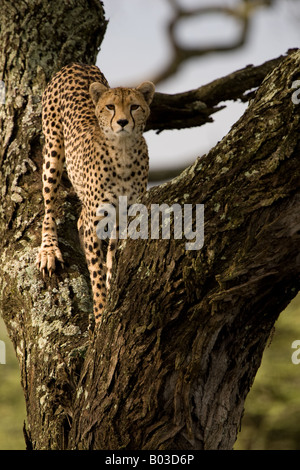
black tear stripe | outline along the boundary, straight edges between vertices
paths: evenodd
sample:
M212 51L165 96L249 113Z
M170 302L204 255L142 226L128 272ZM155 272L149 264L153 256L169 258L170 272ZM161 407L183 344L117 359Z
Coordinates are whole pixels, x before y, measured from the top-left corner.
M110 126L113 132L113 130L112 123L115 116L115 106L114 108L114 112L110 122Z
M135 129L135 122L132 112L131 108L130 110L130 114L133 122L133 129Z

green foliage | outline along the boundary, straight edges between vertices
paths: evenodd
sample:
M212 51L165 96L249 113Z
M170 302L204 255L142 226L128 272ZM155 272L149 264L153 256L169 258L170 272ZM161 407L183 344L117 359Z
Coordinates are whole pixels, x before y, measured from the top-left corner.
M294 365L291 359L294 350L291 346L295 340L300 340L300 293L298 295L281 315L275 326L275 332L270 346L265 350L261 366L258 372L253 386L247 398L245 405L245 412L242 422L242 429L239 435L235 446L235 450L300 450L300 364Z
M291 347L294 340L300 339L300 296L299 294L281 315L276 325L275 332L271 344L264 353L262 364L246 401L244 417L242 421L242 428L235 446L235 450L300 450L300 366L292 363L291 356L294 351ZM13 347L7 336L5 326L0 318L0 339L6 343L6 364L0 364L0 450L24 449L25 445L22 430L26 414L23 394L20 383L20 374Z
M6 350L6 364L0 364L0 450L20 450L25 449L25 444L22 430L26 414L25 409L25 403L20 381L20 374L18 362L12 344L9 339L2 319L0 317L0 340L5 342Z

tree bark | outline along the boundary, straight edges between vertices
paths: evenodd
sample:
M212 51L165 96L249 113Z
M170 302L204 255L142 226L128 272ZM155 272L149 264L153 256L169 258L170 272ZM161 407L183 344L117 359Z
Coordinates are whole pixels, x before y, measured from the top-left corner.
M294 104L292 83L299 77L300 55L299 50L286 59L266 78L249 108L224 139L204 157L200 158L177 178L168 183L150 190L141 201L149 207L153 203L205 204L205 240L202 250L185 251L184 240L127 240L120 248L115 280L105 318L90 347L80 381L71 433L73 446L88 449L231 449L236 439L246 398L260 363L263 352L277 317L299 290L300 278L300 173L299 104Z
M296 52L281 60L279 66L265 79L246 113L219 144L170 183L151 189L141 201L149 207L153 203L205 204L205 240L202 249L190 252L185 249L185 240L126 240L119 246L111 293L101 328L93 329L93 323L89 279L76 231L77 200L66 178L59 197L59 240L67 267L44 281L35 266L35 259L40 240L42 212L41 169L42 165L41 98L44 87L54 71L71 61L94 63L106 26L101 3L95 0L63 1L57 6L43 0L11 2L2 0L0 70L6 89L6 104L0 108L1 146L1 267L1 310L19 360L27 412L25 434L28 449L232 449L241 419L245 398L252 384L271 330L279 314L299 290L299 230L300 224L299 105L294 104L292 83L299 78L300 52ZM246 83L240 89L241 97L248 88Z
M0 68L6 91L6 103L0 107L1 151L0 157L1 165L1 255L2 261L0 269L1 289L1 311L18 357L27 411L27 425L26 438L28 446L37 449L61 449L67 447L67 439L70 422L71 405L82 359L89 337L89 316L92 310L89 292L89 282L84 257L80 250L76 226L77 200L66 179L60 193L60 213L59 235L66 259L66 269L45 282L36 270L35 263L37 249L41 241L41 224L43 209L41 186L42 156L41 99L44 88L54 72L71 61L94 63L106 28L102 4L96 0L49 2L40 0L22 1L0 0L1 11L0 48Z
M151 105L151 113L146 126L146 130L154 129L159 133L167 129L182 129L200 126L209 122L213 122L212 115L226 107L224 104L220 105L221 102L236 100L247 102L254 96L256 89L260 86L266 75L274 69L283 59L284 55L268 61L258 66L250 65L240 70L234 72L224 77L219 78L210 83L196 89L181 93L173 94L155 93L153 101ZM291 49L288 53L292 53Z

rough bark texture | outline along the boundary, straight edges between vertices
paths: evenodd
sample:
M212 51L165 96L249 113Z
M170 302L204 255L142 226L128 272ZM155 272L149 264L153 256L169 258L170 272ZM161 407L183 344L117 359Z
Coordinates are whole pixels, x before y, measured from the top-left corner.
M65 271L44 282L35 267L35 259L40 240L43 209L41 186L42 150L41 117L41 97L46 84L54 72L67 63L74 61L94 63L106 28L102 6L98 0L90 0L51 2L39 0L20 1L0 0L1 13L0 48L0 69L6 90L6 103L0 107L1 151L1 220L0 224L1 258L0 276L1 282L1 310L20 363L22 385L24 390L27 412L27 444L37 449L66 447L72 397L84 351L89 337L89 316L92 310L89 292L89 284L84 257L79 248L76 226L76 207L77 200L68 189L68 181L60 194L60 212L59 237L67 263Z
M199 88L185 92L171 95L156 92L151 107L151 114L146 126L146 130L155 129L158 133L167 129L178 129L189 128L199 126L209 122L213 122L211 115L221 110L227 106L219 104L231 100L236 100L247 101L252 98L255 93L254 89L261 85L262 82L268 73L283 60L283 55L255 67L250 65L229 75L217 79Z
M27 410L26 438L28 447L35 449L230 449L235 441L245 399L260 363L263 350L278 315L299 290L300 167L299 162L299 106L292 102L292 82L299 79L300 53L290 54L265 80L248 110L223 141L172 182L148 191L144 203L201 203L205 205L205 243L200 251L185 251L184 240L128 240L120 247L109 304L100 329L93 332L91 298L87 271L76 232L77 201L66 180L61 192L59 238L66 265L65 270L44 281L35 266L43 212L41 185L42 145L40 114L42 92L52 73L70 61L93 63L106 26L100 2L91 0L47 2L41 0L12 2L0 0L1 11L0 50L0 68L6 88L6 104L0 108L1 147L1 205L0 224L1 238L0 293L1 311L18 356ZM239 83L241 97L248 88Z
M299 290L300 255L299 250L300 232L300 173L299 106L292 103L292 82L299 78L300 51L292 55L264 81L253 103L223 141L174 180L150 191L143 199L143 203L190 204L205 204L205 241L202 250L186 252L184 248L185 240L145 241L128 240L120 250L114 286L105 318L88 353L79 387L72 430L73 446L82 448L133 449L230 449L234 444L241 419L245 399L261 361L262 354L277 317Z

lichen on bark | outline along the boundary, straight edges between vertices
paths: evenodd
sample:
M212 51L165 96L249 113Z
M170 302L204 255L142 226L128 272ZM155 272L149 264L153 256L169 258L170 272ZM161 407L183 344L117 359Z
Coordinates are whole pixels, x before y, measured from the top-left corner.
M205 207L205 239L203 249L187 253L183 248L184 240L126 240L120 250L106 320L93 343L93 358L84 366L81 380L87 392L75 402L76 413L71 432L73 446L88 449L229 449L233 446L240 423L245 398L252 384L272 328L279 314L299 290L299 234L296 230L300 223L299 108L292 103L290 85L299 70L300 51L291 55L267 77L247 111L218 145L172 181L149 191L141 200L149 208L151 203L203 203ZM85 414L85 408L93 411ZM113 368L109 364L110 356Z
M52 280L43 280L35 265L35 258L40 239L43 209L41 172L42 162L41 99L44 88L54 72L70 61L94 63L106 26L102 5L98 0L73 2L65 0L57 4L36 0L29 2L4 0L1 5L0 52L0 67L5 88L5 104L0 107L1 216L0 223L1 245L0 300L1 310L20 363L21 377L27 410L27 445L36 448L65 448L67 444L66 429L70 426L72 394L87 347L92 311L89 280L84 258L76 232L76 222L78 204L68 185L60 191L61 205L58 212L60 218L59 235L66 259L66 271L60 270Z
M126 240L120 245L107 309L100 329L93 333L89 278L76 230L78 201L65 177L59 194L58 219L59 239L66 265L63 271L60 266L52 278L43 279L35 266L35 255L40 242L41 221L43 213L41 191L42 143L40 115L42 91L53 72L72 60L94 63L106 26L101 3L96 0L62 1L59 5L41 0L12 2L4 0L0 33L0 64L7 90L7 102L0 110L1 147L0 278L0 307L18 356L27 410L26 438L28 447L38 449L231 449L240 423L244 401L252 383L271 329L280 312L299 290L299 109L291 100L291 83L299 77L300 51L275 61L278 67L265 80L245 114L219 144L172 181L149 191L141 201L149 207L151 203L205 204L205 241L202 249L191 253L184 248L185 240ZM224 91L234 99L245 93L240 79L237 90L233 85L234 77L246 77L251 87L257 70L247 68L190 94L207 100L208 115L196 118L206 122ZM169 103L191 98L190 96L170 97L157 95L155 105L159 112L159 100ZM153 127L159 129L173 122L157 122L158 111ZM263 80L261 67L259 71L259 84Z

